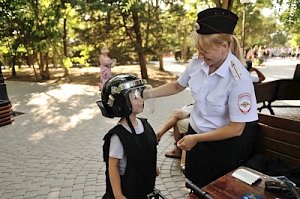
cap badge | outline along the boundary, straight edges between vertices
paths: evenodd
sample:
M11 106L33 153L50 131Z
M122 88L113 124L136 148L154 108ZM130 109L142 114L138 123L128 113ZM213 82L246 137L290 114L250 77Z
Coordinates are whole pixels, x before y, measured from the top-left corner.
M195 26L195 28L197 31L200 30L200 26L196 21Z

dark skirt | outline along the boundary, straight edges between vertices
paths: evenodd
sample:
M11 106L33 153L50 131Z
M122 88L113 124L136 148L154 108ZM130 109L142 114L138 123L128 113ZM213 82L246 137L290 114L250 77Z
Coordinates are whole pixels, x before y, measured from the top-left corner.
M243 132L241 136L231 138L219 141L203 142L197 143L191 150L186 152L186 162L185 173L186 177L199 187L202 187L211 182L215 180L236 168L242 165L250 158L254 151L255 146L257 141L257 137L259 132L257 121L247 123ZM187 134L196 134L196 132L189 126Z

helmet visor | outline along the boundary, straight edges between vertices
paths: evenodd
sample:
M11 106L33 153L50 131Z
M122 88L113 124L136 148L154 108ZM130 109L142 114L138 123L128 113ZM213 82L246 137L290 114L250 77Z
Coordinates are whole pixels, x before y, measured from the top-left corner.
M155 98L148 98L150 99L145 99L144 104L144 113L147 114L153 114L155 110ZM143 92L146 91L148 92L149 90L149 93L153 93L152 89L153 89L151 85L146 85L146 86Z
M144 100L143 95L144 90L151 90L153 86L149 85L142 85L140 86L139 86L127 89L123 94L125 95L126 101L128 108L132 111L134 111L134 107L132 106L136 105L136 104L141 106L142 104L142 110L140 110L140 113L148 114L152 114L154 112L155 104L155 98Z

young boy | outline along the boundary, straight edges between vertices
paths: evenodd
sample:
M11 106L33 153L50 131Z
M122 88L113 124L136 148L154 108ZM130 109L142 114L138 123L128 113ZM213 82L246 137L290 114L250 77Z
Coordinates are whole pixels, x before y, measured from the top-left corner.
M153 129L145 118L137 118L137 114L141 113L144 108L144 101L142 93L146 86L146 81L129 74L121 74L115 76L107 81L103 88L101 95L101 101L96 102L101 109L102 115L109 118L120 117L118 124L109 131L104 137L103 154L106 165L106 192L103 198L108 199L146 199L148 194L152 193L155 185L155 181L158 171L156 167L157 155L157 140Z

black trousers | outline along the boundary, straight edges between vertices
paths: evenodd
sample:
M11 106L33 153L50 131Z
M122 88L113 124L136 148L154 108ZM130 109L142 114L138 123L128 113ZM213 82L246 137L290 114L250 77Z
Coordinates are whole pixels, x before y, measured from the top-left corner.
M186 164L185 173L186 177L190 180L200 188L222 176L231 171L239 166L243 165L251 156L253 154L259 132L257 121L247 123L243 132L241 136L231 138L219 141L203 142L197 143L191 150L186 152ZM189 126L187 134L196 134L196 132Z

